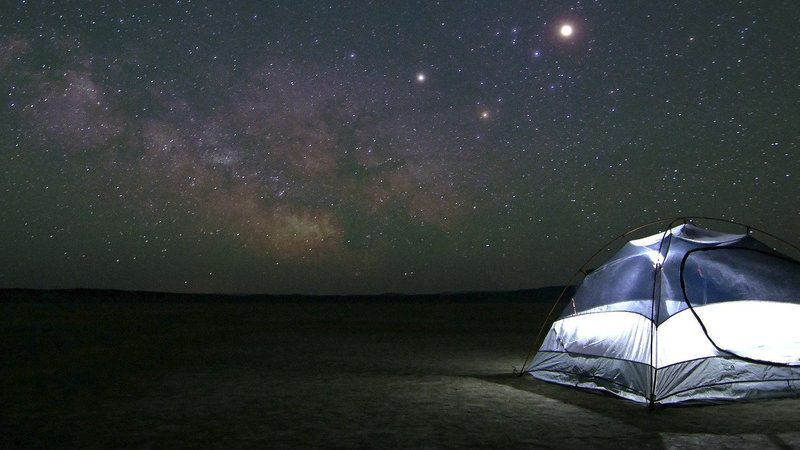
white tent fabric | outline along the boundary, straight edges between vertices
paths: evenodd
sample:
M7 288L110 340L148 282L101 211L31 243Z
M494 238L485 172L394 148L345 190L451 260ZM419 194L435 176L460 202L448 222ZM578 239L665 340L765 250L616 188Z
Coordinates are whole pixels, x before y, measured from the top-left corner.
M648 237L628 242L616 255L585 277L559 318L553 323L538 352L524 371L541 380L573 386L604 390L635 401L650 404L665 404L686 401L715 401L800 395L800 300L800 263L784 256L747 234L720 233L685 223Z

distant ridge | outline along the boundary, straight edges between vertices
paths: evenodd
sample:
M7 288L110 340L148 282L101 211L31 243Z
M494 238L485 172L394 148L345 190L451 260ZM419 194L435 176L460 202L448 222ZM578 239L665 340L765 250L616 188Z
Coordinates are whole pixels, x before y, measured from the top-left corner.
M0 289L0 303L136 303L169 304L238 303L440 303L539 302L554 302L563 289L563 286L551 286L533 289L510 291L478 292L462 292L413 295L392 293L356 295L254 294L190 294L149 291L133 291L98 289L60 289L48 290L26 289Z

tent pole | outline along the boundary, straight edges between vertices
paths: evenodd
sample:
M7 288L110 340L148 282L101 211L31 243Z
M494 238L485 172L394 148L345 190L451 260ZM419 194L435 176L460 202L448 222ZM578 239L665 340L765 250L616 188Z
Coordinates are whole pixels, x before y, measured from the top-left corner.
M660 313L662 269L670 250L673 224L681 219L674 219L663 233L658 250L661 260L655 264L654 269L651 310L650 357L650 391L648 394L648 406L653 407L655 403L657 376L657 357L656 353L657 349L657 341L658 317ZM686 224L686 218L682 219Z
M525 369L532 356L535 351L540 338L545 328L553 319L552 317L557 307L568 290L572 287L572 283L577 276L577 272L564 287L549 311L546 318L543 322L531 347L523 363L518 376L522 376L525 372Z

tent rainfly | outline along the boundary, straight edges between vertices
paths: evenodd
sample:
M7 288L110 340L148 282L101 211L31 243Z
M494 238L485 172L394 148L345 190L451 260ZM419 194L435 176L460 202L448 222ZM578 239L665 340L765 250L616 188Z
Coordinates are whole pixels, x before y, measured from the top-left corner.
M701 228L692 224L693 219L681 218L670 222L666 230L648 237L629 241L611 258L595 270L588 273L569 299L564 293L557 303L567 300L563 313L554 320L538 352L525 362L523 372L548 382L609 392L624 398L652 406L689 401L708 402L793 396L800 395L800 262L787 257L752 236L755 229L747 226L745 234L730 234ZM619 237L625 239L640 227Z

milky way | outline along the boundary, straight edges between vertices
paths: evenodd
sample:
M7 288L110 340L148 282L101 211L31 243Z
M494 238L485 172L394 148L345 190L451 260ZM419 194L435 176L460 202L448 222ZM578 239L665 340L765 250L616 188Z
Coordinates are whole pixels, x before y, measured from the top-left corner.
M225 7L178 1L167 6L63 3L46 5L18 2L0 28L0 70L4 93L2 148L0 279L1 287L86 287L204 292L324 293L411 292L516 289L563 283L599 245L639 223L676 215L718 216L749 223L800 242L800 213L796 206L800 168L799 10L789 1L765 7L759 2L719 6L687 4L639 7L627 3L567 2L438 5L432 2L322 4L299 1L271 6L242 2Z

